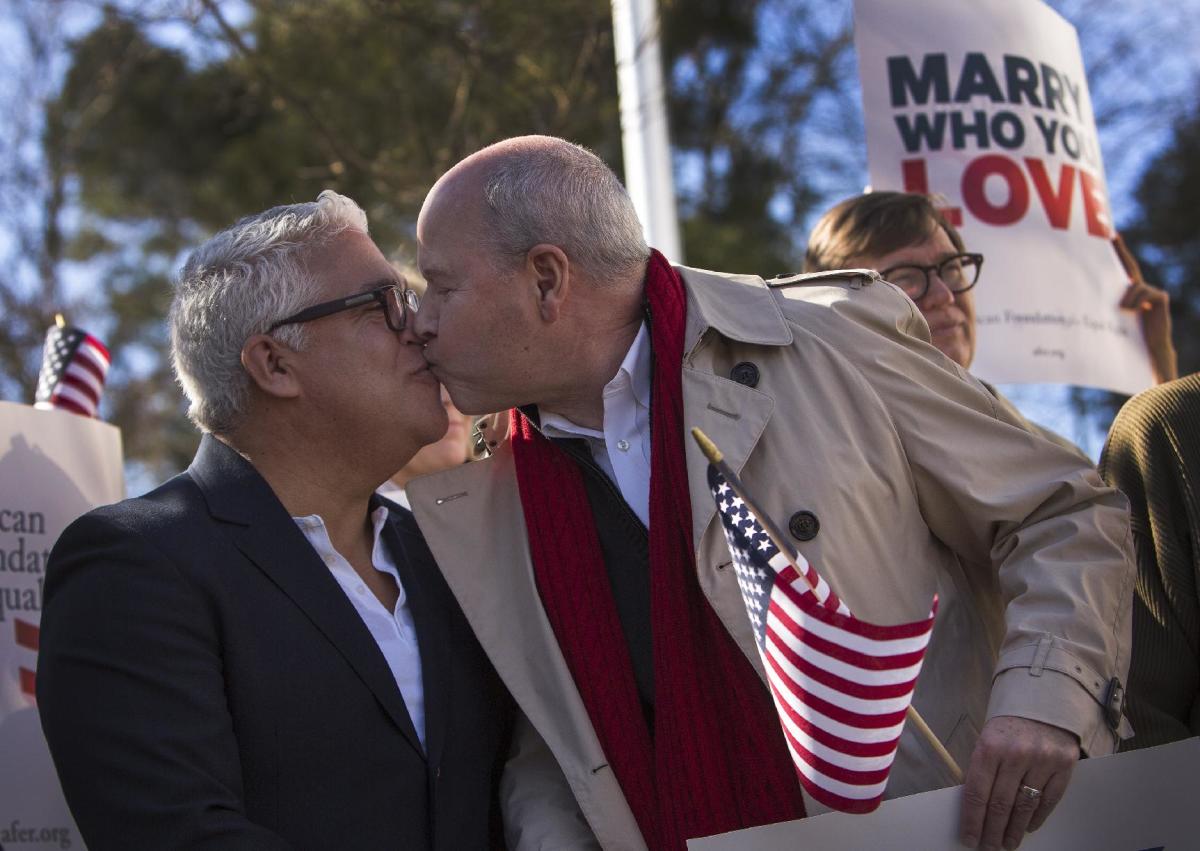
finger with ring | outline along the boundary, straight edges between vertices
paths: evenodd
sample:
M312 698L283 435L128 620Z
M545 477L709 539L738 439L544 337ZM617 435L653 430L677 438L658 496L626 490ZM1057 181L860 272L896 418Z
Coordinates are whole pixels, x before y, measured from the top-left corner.
M1038 806L1033 815L1027 828L1028 833L1039 829L1053 811L1065 793L1073 771L1069 770L1055 772L1044 784L1033 784L1033 788L1039 788L1043 791L1038 802Z
M1018 787L1009 821L1004 832L1003 848L1016 848L1029 830L1030 825L1041 806L1044 788L1051 778L1038 772L1036 777L1025 776Z

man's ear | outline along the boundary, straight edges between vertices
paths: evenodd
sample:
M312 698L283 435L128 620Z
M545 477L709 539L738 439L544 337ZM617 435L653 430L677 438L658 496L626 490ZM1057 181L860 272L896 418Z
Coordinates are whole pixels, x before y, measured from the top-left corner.
M292 398L299 395L300 387L294 367L293 360L294 351L266 333L250 336L243 347L241 353L241 363L255 385L267 395L279 398Z
M537 291L539 311L542 319L547 322L555 322L560 316L569 293L571 282L570 263L562 249L552 244L537 244L526 255L527 264L534 274Z

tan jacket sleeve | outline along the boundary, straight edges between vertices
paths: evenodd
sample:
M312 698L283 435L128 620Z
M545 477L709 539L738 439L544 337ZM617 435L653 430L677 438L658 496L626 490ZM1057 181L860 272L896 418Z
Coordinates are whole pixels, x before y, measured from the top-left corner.
M797 324L822 336L848 358L878 393L907 456L922 516L933 534L959 556L966 569L997 570L1004 609L1005 629L988 708L988 717L1011 715L1042 721L1075 733L1087 755L1110 754L1119 740L1108 707L1114 679L1124 682L1129 668L1133 561L1127 500L1116 490L1105 485L1086 458L1039 435L1010 405L1000 403L976 380L929 344L929 328L911 301L892 285L880 281L840 298L822 299L832 310L806 312ZM1121 739L1132 732L1122 720Z
M601 847L580 811L568 782L548 746L522 713L518 710L510 753L500 784L500 800L507 846L512 851L598 851Z

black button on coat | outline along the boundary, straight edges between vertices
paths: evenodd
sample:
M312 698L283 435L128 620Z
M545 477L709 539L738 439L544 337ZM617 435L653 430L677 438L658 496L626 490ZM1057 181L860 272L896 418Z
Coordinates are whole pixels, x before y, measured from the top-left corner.
M744 361L736 364L732 369L730 373L730 378L738 383L752 388L758 385L760 378L760 373L758 367L752 362Z
M789 521L789 531L797 540L808 541L814 538L819 531L820 525L819 520L815 514L806 510L794 512Z

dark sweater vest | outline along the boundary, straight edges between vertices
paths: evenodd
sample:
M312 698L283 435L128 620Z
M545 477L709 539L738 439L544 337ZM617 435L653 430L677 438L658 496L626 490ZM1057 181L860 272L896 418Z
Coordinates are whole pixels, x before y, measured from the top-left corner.
M654 681L651 614L649 547L648 531L624 499L617 487L594 461L586 441L581 439L554 439L554 443L566 451L579 467L594 520L618 616L626 642L642 707L652 736L654 728Z

